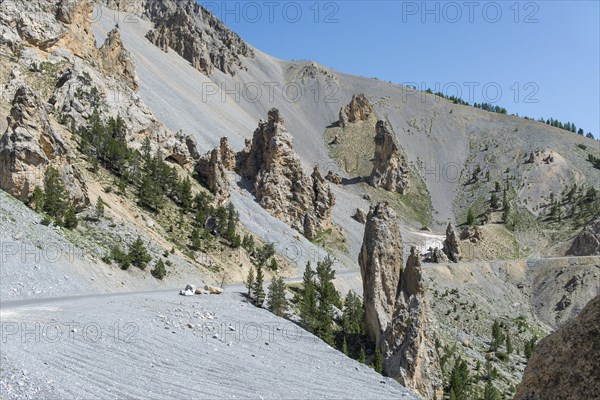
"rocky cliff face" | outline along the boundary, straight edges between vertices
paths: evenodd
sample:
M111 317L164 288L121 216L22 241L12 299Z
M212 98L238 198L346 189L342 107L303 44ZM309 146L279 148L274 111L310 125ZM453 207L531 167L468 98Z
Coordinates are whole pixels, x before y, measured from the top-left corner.
M517 387L515 400L573 399L591 400L600 398L600 296L597 296L588 303L578 316L539 342L536 346L524 372L523 380Z
M125 48L118 30L114 29L109 32L105 41L99 50L99 59L100 65L105 74L118 77L124 79L129 88L136 92L139 88L139 84L134 65L129 52Z
M217 148L211 151L204 156L200 158L196 165L195 169L201 179L215 196L216 200L221 203L228 199L230 194L228 181L226 175L224 165L221 158L221 151Z
M391 322L383 335L381 344L383 360L383 370L386 375L399 378L404 385L413 389L427 399L438 398L443 398L443 389L441 369L433 341L427 325L427 307L425 299L425 291L420 259L414 247L413 247L407 261L406 268L401 272L399 282L395 307Z
M227 137L222 137L220 140L220 144L219 149L222 162L225 169L231 171L235 171L236 165L236 154L230 146Z
M195 68L207 75L211 75L215 68L233 76L238 69L244 68L242 61L243 57L254 58L254 52L239 36L227 28L222 22L193 0L176 1L172 0L161 1L157 0L148 0L145 13L155 24L155 28L147 33L147 37L151 42L165 51L171 48L188 61Z
M458 262L460 258L460 252L458 238L454 229L450 223L449 223L446 230L446 236L445 240L443 244L443 251L450 261L454 262Z
M597 218L582 229L582 230L575 238L571 246L567 252L567 255L581 256L596 255L600 255L600 218Z
M367 121L371 119L375 119L376 115L373 107L364 94L360 94L358 95L353 95L351 102L340 110L338 125L341 127L345 127L349 123L354 123Z
M64 137L51 125L43 104L28 86L21 86L16 92L8 120L8 128L0 142L0 187L21 200L27 200L37 185L43 188L44 174L47 168L52 165L58 169L61 174L73 205L80 210L89 204L86 185L80 172L71 163L73 155Z
M371 207L367 217L362 245L358 260L360 265L363 284L363 298L365 306L365 313L364 318L366 334L379 346L381 337L391 322L395 304L398 282L403 263L402 242L398 219L393 209L385 203L380 203Z
M376 125L374 165L371 174L368 178L368 182L371 186L385 189L386 190L403 194L409 189L408 166L403 156L400 155L394 136L385 122L380 120Z
M266 122L260 121L258 127L255 131L250 145L236 156L237 162L236 170L241 176L254 182L254 192L260 205L278 218L286 222L310 239L314 238L317 232L329 226L335 198L319 171L315 170L311 176L307 176L303 170L299 159L293 151L291 135L287 131L284 125L284 121L276 108L268 112L268 118Z
M406 268L402 269L402 239L396 214L386 203L379 203L371 208L367 217L364 237L359 259L363 281L363 296L365 311L365 330L381 351L384 373L388 376L400 379L405 385L417 391L424 397L430 399L434 397L441 398L443 393L440 365L434 347L427 330L427 309L425 301L425 291L419 256L413 247L408 258Z

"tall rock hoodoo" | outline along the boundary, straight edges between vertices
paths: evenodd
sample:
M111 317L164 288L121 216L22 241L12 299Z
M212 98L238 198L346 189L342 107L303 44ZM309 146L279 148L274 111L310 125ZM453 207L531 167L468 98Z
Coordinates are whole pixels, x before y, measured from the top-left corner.
M363 282L363 296L365 307L365 330L381 352L383 360L383 370L386 375L400 380L407 386L415 390L425 398L442 398L443 392L440 364L427 327L427 309L424 284L419 256L413 247L403 270L402 243L399 227L399 222L395 213L385 202L371 207L368 215L363 243L359 257Z
M242 177L254 182L254 193L259 204L276 217L288 223L295 229L301 232L309 239L313 239L319 230L323 230L329 226L335 198L329 186L316 168L309 177L303 170L299 159L293 151L291 136L284 126L284 120L277 109L270 109L267 122L260 121L249 146L237 155L236 159L237 163L236 170Z
M376 125L374 165L371 174L367 180L371 186L402 194L406 193L409 189L408 166L405 159L400 153L394 137L388 126L385 122L380 120Z

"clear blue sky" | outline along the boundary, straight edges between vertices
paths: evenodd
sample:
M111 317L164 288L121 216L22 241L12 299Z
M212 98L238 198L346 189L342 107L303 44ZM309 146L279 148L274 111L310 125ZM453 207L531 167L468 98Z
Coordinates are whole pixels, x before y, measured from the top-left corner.
M495 88L500 87L502 94L495 104L505 107L511 113L533 117L554 117L563 122L572 122L597 136L600 131L600 33L599 28L600 10L598 1L496 1L423 2L419 1L272 1L203 1L202 2L245 40L262 51L283 59L313 60L339 71L398 83L415 82L434 89L447 87L447 94L455 94L452 81L460 85L463 99L479 102L496 98ZM479 83L473 90L474 98L469 98L469 82ZM488 91L484 98L483 88L487 83Z

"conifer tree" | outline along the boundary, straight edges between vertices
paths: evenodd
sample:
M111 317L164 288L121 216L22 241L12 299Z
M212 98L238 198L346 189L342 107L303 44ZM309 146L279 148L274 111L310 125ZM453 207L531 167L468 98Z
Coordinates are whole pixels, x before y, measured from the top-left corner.
M70 206L69 206L66 211L64 217L64 227L68 229L72 229L76 228L78 224L78 220L75 211L74 207Z
M383 370L382 361L382 356L380 350L377 348L375 352L374 360L373 361L373 365L372 365L375 371L381 374Z
M181 182L179 186L179 190L178 197L182 205L183 209L187 211L191 208L192 202L192 194L191 183L190 179L187 175Z
M264 280L263 267L262 263L257 263L256 268L256 274L253 291L253 298L255 306L262 307L265 299L265 294L263 286Z
M342 349L343 355L344 353L347 357L348 355L348 349L346 336L344 334L343 340Z
M34 210L38 212L42 212L44 207L44 194L42 190L39 186L36 186L29 200L29 201L28 205Z
M472 226L473 226L475 222L475 218L473 212L471 208L468 209L467 220L467 225Z
M128 257L132 265L144 270L149 262L151 261L151 257L148 253L141 238L139 237L129 246L129 250Z
M483 400L499 400L499 394L498 390L494 387L491 381L488 381L485 386L484 389L484 395Z
M513 351L513 347L511 338L508 330L507 330L505 335L506 337L506 349L508 354L511 354Z
M253 290L254 286L255 278L254 267L251 266L246 280L245 285L248 290L247 294L250 299L252 299Z
M151 271L152 276L156 278L157 279L162 280L166 275L166 270L164 262L160 259L159 259L152 270Z
M315 272L312 270L310 261L308 261L303 276L303 285L304 289L302 295L300 305L300 317L302 322L307 329L312 332L314 330L317 305L315 280L314 282Z
M456 400L468 400L469 398L470 386L471 384L468 367L466 362L460 357L456 359L455 364L451 372L449 383L451 398L453 393Z
M44 193L43 210L49 215L58 219L62 218L64 212L67 206L68 198L64 185L58 171L54 167L50 166L45 172L44 185Z
M105 204L102 198L100 197L99 196L96 202L95 213L95 219L98 220L105 216Z
M287 310L287 300L285 294L285 285L284 281L282 277L277 278L273 277L268 289L269 291L267 300L268 308L271 312L280 317L284 317Z
M363 346L361 346L361 347L358 359L357 361L364 364L365 362L366 364L366 358L365 351Z
M335 276L335 272L333 269L333 261L328 255L324 260L317 263L316 273L317 275L317 283L316 287L318 304L316 313L315 334L327 343L332 345L334 340L333 330L334 316L334 306L340 306L340 297L333 283Z
M490 201L490 205L492 209L497 209L499 206L499 200L497 195L495 192L491 194Z

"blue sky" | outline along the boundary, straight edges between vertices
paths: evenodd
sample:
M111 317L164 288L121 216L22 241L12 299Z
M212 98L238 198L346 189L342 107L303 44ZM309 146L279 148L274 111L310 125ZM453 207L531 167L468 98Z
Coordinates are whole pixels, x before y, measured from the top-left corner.
M509 112L532 117L552 117L564 122L572 122L597 136L600 131L600 33L599 28L600 10L598 1L491 1L428 2L416 1L289 1L240 1L200 1L245 40L262 51L283 59L312 60L343 72L399 83L412 82L456 95L456 86L460 87L463 99L480 102L486 100L507 108Z

